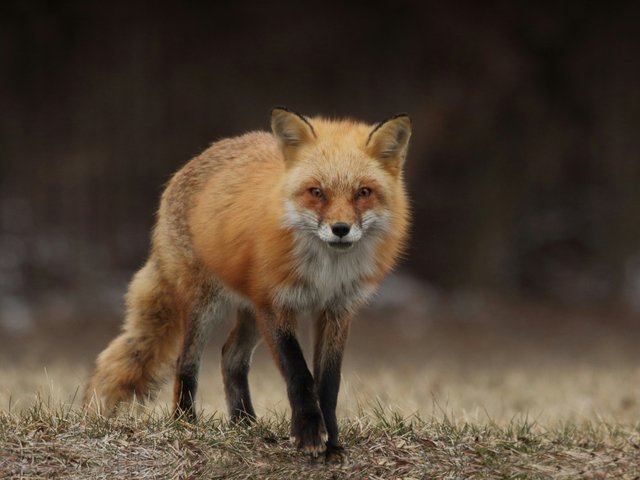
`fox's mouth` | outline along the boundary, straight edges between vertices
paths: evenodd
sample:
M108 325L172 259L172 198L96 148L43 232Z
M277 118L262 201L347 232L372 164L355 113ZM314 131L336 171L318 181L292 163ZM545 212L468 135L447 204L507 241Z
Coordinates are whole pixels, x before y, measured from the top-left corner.
M345 241L346 242L328 242L329 246L334 249L339 250L346 250L350 249L353 245L353 242L349 242Z

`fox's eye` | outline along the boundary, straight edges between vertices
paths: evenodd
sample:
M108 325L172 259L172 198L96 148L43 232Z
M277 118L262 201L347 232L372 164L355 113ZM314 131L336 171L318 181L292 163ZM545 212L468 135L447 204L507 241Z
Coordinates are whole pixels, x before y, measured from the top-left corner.
M371 195L372 191L370 188L366 187L361 187L357 194L358 197L363 198L369 197Z
M308 190L311 195L317 198L323 198L324 195L321 189L317 187L313 187Z

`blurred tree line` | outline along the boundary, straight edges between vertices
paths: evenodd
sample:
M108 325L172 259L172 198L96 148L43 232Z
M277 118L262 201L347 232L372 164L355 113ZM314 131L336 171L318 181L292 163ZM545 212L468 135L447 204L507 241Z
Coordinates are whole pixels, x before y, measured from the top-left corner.
M74 292L123 272L121 279L143 263L159 194L173 171L216 139L268 126L270 108L281 103L309 115L350 116L374 123L402 110L411 114L415 124L407 171L415 216L411 250L402 268L442 289L478 288L555 300L578 305L620 302L640 308L640 49L637 2L337 2L107 2L27 0L0 2L0 298L18 294L29 300L49 291Z

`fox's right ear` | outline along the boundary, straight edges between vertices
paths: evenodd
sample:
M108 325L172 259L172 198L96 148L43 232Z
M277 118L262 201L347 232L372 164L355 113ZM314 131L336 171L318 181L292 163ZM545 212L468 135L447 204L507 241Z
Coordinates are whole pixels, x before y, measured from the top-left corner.
M284 107L275 107L271 113L271 129L281 146L285 151L292 147L296 147L309 141L316 138L315 132L312 126L307 119L303 116Z

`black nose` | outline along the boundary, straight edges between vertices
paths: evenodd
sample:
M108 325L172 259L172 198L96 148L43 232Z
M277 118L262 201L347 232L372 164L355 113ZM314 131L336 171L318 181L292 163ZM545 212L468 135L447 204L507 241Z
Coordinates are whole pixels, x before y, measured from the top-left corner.
M332 233L341 238L345 236L349 233L350 229L350 227L347 223L340 222L333 225L331 226Z

